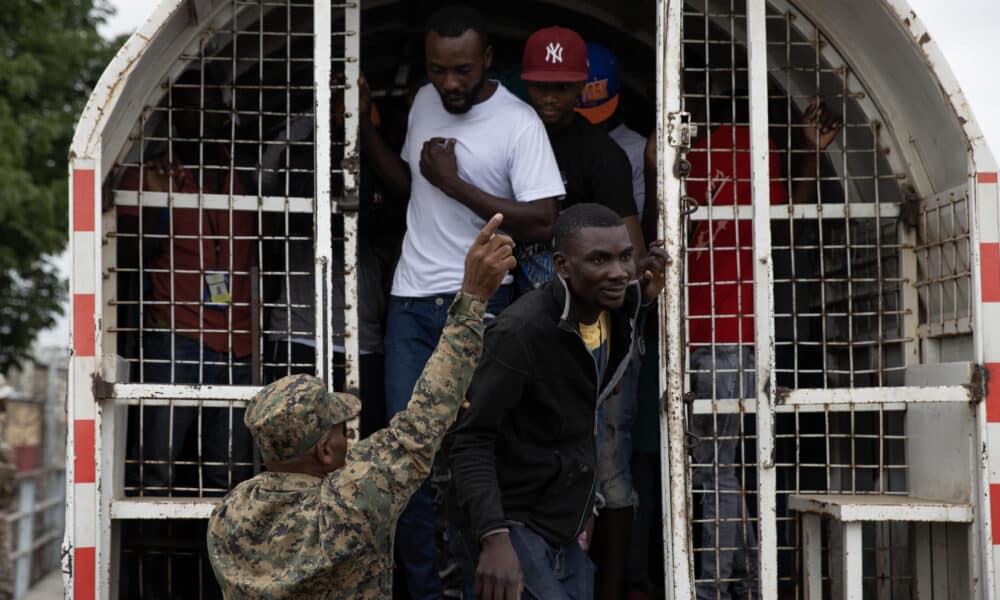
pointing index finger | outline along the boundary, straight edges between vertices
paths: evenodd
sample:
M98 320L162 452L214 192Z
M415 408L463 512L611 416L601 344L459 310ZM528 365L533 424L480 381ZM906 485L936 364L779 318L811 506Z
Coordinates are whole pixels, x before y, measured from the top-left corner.
M485 245L491 240L503 221L503 215L500 213L496 213L486 224L481 230L476 239L476 243L480 245Z

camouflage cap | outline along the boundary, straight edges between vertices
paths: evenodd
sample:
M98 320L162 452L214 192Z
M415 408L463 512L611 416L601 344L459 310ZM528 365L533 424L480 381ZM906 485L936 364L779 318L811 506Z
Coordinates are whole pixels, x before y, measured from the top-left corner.
M331 427L355 417L360 413L361 403L354 395L339 393L329 393L322 379L309 375L300 374L285 377L270 384L257 393L247 404L244 422L260 448L262 460L266 463L284 461L308 452Z

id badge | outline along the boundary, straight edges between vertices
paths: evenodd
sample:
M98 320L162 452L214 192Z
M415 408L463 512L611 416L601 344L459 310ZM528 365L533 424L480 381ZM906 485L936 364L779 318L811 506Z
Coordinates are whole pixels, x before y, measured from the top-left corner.
M209 272L205 274L205 303L207 307L223 310L227 308L231 301L230 282L230 277L229 273L223 272Z

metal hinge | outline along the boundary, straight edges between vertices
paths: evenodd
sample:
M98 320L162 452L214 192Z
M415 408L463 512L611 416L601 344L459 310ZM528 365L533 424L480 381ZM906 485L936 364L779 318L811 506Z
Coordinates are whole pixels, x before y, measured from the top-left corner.
M985 365L973 364L973 370L969 388L971 395L971 400L972 404L979 404L989 395L990 375L989 368Z
M697 135L698 127L691 122L691 114L687 112L668 113L667 132L667 138L668 144L672 147L685 151L690 149L692 141Z

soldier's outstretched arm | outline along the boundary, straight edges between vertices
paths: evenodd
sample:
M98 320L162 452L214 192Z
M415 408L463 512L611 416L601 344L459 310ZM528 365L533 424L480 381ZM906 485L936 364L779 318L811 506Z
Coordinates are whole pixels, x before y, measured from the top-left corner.
M356 493L370 493L379 496L368 505L388 508L394 518L399 514L414 491L429 474L431 465L445 433L454 421L471 379L482 350L483 318L486 302L498 288L506 273L516 264L512 254L513 242L509 237L495 233L503 219L499 214L493 217L480 232L466 256L462 290L450 308L448 319L437 347L416 384L407 409L393 417L389 427L354 445L347 457L348 471L374 479L356 487Z

